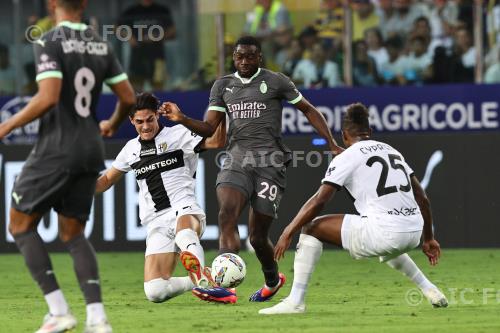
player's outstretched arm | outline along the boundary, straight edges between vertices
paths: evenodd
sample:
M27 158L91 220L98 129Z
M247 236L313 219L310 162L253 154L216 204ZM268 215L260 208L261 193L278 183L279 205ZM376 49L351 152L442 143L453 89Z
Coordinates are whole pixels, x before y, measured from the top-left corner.
M335 194L337 190L334 186L327 184L322 184L318 190L302 207L290 224L285 228L278 241L275 247L274 253L274 257L276 261L280 260L284 255L285 251L289 248L292 239L295 233L301 229L304 225L310 223L313 219L317 217L322 210L324 206Z
M201 146L202 149L214 149L223 148L226 144L226 136L227 138L226 129L226 118L224 117L218 126L214 134L210 137L206 138Z
M6 136L15 129L23 126L40 117L52 108L59 101L62 83L62 79L58 78L46 78L38 82L38 91L29 102L22 110L6 121L0 124L0 139Z
M162 104L159 110L159 113L164 116L171 121L173 121L181 124L193 132L203 137L209 137L213 135L219 125L225 117L225 113L211 110L208 110L206 114L206 119L202 121L194 119L188 117L184 114L182 112L176 104L171 102L166 102Z
M115 84L110 87L118 99L115 110L109 119L100 122L101 135L106 137L110 137L114 135L118 129L123 120L126 119L129 113L135 104L136 100L135 94L133 88L128 80L124 80Z
M430 202L424 190L416 177L413 174L411 177L411 183L413 191L414 196L420 209L423 219L424 219L423 236L424 241L423 242L422 249L424 253L428 258L431 265L437 265L441 252L439 243L434 239L433 230L433 223Z
M331 132L323 115L308 101L303 97L295 106L306 116L310 123L323 138L327 140L330 150L336 155L341 153L344 149L339 146L338 145L333 137Z
M110 188L112 186L123 176L124 172L121 171L113 167L109 169L97 179L95 193L100 193L104 192Z

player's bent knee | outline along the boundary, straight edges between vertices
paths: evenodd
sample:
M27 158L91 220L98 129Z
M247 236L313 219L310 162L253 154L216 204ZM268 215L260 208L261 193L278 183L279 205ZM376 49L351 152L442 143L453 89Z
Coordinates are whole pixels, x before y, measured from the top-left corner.
M313 235L315 230L317 226L317 222L318 221L314 220L313 221L303 226L301 232L303 234L309 235Z
M162 278L157 278L159 279L155 279L145 282L144 283L144 291L146 296L149 301L156 303L160 303L166 301L172 297L169 291L170 290L169 286L170 282Z
M8 230L13 236L25 233L31 230L36 230L38 218L34 216L26 215L12 208L10 212L10 222L8 226Z
M260 235L250 235L250 243L252 246L252 247L256 249L264 247L267 243L267 238L264 237Z
M230 222L236 223L236 222L238 218L238 214L236 208L225 207L221 207L218 215L219 221L221 221L223 225L227 225L232 223Z

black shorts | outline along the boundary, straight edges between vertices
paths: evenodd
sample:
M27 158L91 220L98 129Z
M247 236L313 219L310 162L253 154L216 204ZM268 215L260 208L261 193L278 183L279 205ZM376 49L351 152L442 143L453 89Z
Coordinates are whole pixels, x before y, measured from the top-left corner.
M67 217L75 218L83 222L87 221L91 209L98 173L94 172L73 173L64 170L44 168L32 163L24 166L20 174L15 181L12 193L12 207L21 212L29 215L35 213L45 214L52 207L56 212Z
M281 199L286 187L286 166L276 167L272 166L264 167L257 167L248 165L244 166L240 163L233 161L229 167L224 168L219 172L216 183L216 187L223 186L229 186L237 189L244 193L247 198L250 202L251 207L256 211L262 214L276 218Z

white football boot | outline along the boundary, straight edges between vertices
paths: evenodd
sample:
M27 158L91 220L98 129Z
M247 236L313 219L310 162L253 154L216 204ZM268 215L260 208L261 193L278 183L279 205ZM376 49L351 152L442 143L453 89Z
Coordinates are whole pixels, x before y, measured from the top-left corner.
M50 313L45 315L42 326L34 333L61 333L69 331L75 328L77 324L77 320L73 315L69 313L65 315L57 316L51 315Z
M423 295L426 297L433 306L434 307L447 307L448 305L448 301L445 295L437 288L430 288L428 289L422 290Z
M112 329L110 324L106 321L100 323L91 325L86 325L85 329L83 333L112 333Z
M274 314L295 314L304 313L305 311L305 304L301 304L297 305L293 304L288 298L286 298L282 300L282 301L271 307L259 310L259 314L271 315Z

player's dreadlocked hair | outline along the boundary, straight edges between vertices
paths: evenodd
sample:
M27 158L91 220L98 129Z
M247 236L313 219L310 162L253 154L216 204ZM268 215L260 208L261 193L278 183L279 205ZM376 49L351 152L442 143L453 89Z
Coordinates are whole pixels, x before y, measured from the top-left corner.
M160 100L154 95L150 93L144 92L136 95L136 103L133 109L130 113L130 116L133 117L138 110L141 110L146 109L151 110L155 112L157 111L160 105Z
M252 45L256 46L257 49L260 53L261 49L261 44L259 41L259 40L252 36L241 36L236 42L234 46L235 50L236 49L238 45Z
M84 0L57 0L56 2L58 6L62 7L68 10L74 11L78 11L84 8Z
M370 130L369 119L369 113L367 108L363 104L359 103L355 103L348 106L346 114L344 115L342 127L344 131L352 131L354 130L359 133L367 132Z

